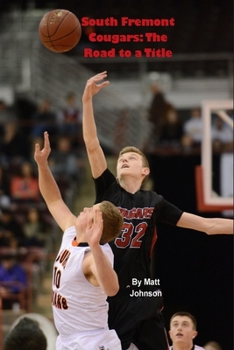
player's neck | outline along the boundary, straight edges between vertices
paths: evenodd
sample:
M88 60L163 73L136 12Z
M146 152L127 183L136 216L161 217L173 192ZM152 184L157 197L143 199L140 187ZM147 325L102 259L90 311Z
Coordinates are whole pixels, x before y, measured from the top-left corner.
M127 177L129 178L122 178L120 182L120 186L126 190L128 192L133 194L140 190L141 186L141 180L138 181L138 180L131 178Z
M87 243L87 241L85 237L85 234L83 233L79 234L79 232L76 237L76 241L80 243Z
M174 344L172 348L172 350L192 350L194 349L194 345L193 344L191 345L178 344Z

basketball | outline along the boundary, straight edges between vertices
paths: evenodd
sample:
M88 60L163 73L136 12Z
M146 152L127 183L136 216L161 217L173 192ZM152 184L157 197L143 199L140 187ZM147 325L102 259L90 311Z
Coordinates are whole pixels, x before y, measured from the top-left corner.
M71 12L67 10L61 9L57 9L51 11L44 15L40 22L39 27L39 36L41 41L46 48L54 52L66 52L74 48L78 43L81 37L82 29L79 21L77 17Z

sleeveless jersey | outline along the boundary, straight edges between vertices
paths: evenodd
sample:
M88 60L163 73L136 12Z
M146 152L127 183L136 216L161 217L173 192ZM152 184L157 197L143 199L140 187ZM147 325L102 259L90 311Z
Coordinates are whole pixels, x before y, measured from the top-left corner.
M87 243L82 243L78 246L74 245L74 239L76 235L75 227L71 227L64 232L60 249L54 264L52 287L52 305L55 325L60 335L65 338L77 333L107 328L108 323L107 319L108 315L108 304L106 295L101 287L94 286L88 282L83 273L82 268L82 262L85 255L90 249ZM113 254L109 244L101 245L103 251L113 266Z
M143 284L148 288L150 283L149 279L151 275L150 268L150 261L152 250L157 238L155 225L157 220L163 222L174 225L177 223L182 214L182 211L164 199L164 198L153 191L140 190L133 194L126 191L119 185L114 176L107 168L100 177L94 180L96 191L96 203L107 200L113 203L122 213L124 220L123 228L120 236L110 243L112 249L114 254L114 268L118 275L120 286L120 292L131 286L134 279L142 281L141 288Z

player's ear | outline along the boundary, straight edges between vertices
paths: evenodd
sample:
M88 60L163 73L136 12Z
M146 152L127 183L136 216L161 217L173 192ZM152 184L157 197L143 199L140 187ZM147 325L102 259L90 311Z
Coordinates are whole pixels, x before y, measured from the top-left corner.
M148 174L149 176L150 171L149 167L143 167L142 171L143 175L147 176Z
M194 330L193 333L192 337L193 339L197 336L198 332Z
M170 338L171 340L171 331L170 330L168 331Z

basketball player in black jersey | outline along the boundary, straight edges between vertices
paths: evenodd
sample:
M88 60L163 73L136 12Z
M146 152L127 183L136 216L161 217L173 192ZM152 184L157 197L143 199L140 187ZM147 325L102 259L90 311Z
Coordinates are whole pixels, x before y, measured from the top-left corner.
M83 104L83 136L96 188L96 203L106 199L116 205L122 213L124 220L122 234L111 243L115 258L114 266L119 278L120 290L116 296L109 298L109 327L115 329L122 343L123 350L128 349L132 341L140 350L168 350L168 344L165 334L164 323L161 312L162 304L162 299L158 281L151 279L150 266L150 255L156 239L155 223L159 221L185 228L197 230L210 234L233 234L233 220L216 218L205 218L182 211L167 201L163 197L152 191L141 190L142 184L146 179L150 171L148 161L142 152L134 147L127 147L122 150L117 161L117 178L108 170L106 160L98 139L93 110L92 98L103 88L108 86L109 82L104 80L107 76L106 71L94 76L87 81L82 98Z

